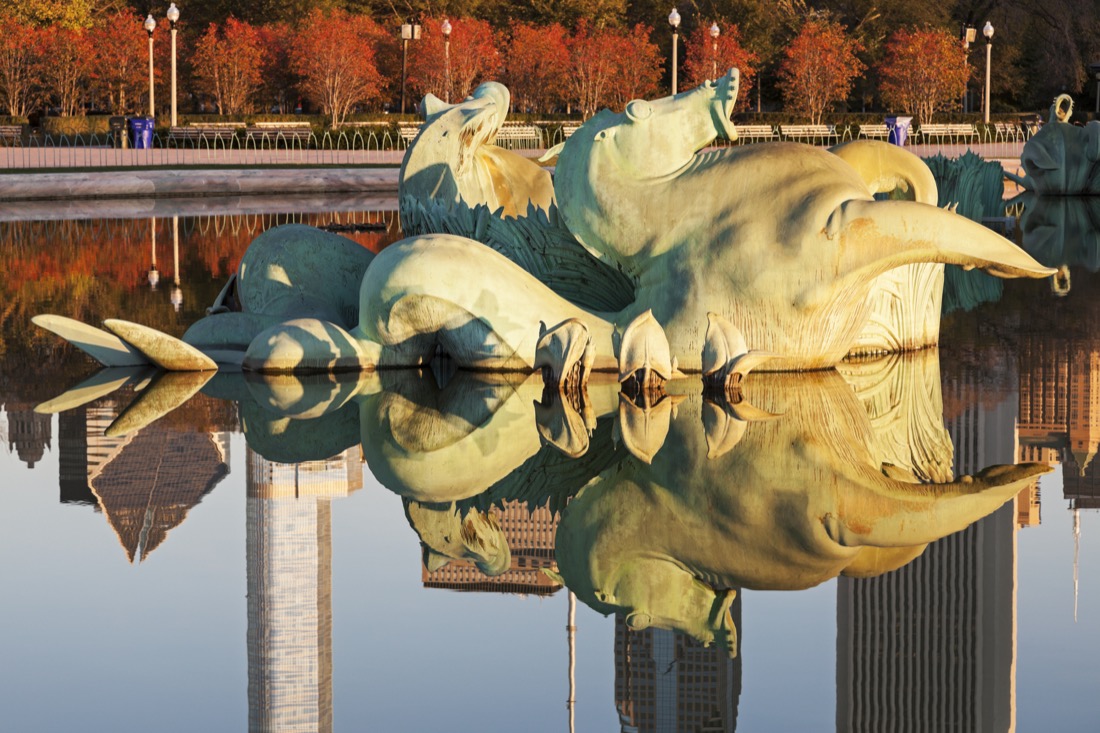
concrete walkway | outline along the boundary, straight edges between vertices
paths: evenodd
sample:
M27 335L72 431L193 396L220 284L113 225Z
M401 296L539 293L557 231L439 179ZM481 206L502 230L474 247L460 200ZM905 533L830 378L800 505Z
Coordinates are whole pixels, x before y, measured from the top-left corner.
M396 194L399 169L395 167L381 168L316 168L183 170L137 169L125 171L54 173L16 173L0 175L0 201L24 201L69 199L228 196L316 193L351 193Z

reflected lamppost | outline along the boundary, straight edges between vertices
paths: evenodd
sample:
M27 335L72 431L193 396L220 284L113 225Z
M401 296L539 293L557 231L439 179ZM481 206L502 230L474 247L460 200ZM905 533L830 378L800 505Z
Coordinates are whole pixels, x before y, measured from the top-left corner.
M677 69L678 27L681 21L681 17L674 7L668 17L668 21L672 29L672 61L671 90L674 96L678 90L677 75Z
M173 287L170 297L170 301L176 312L180 311L183 300L182 290L180 286L180 275L178 246L179 242L178 225L178 216L173 216L172 221L173 243Z
M411 24L407 23L401 25L402 53L402 72L401 95L401 113L404 114L406 110L406 93L407 71L407 54L408 44L410 40L419 40L421 28L418 24Z
M167 11L167 18L170 23L171 47L171 126L177 126L177 49L176 41L177 33L176 24L180 16L180 12L175 3L171 3Z
M994 32L994 28L988 20L981 31L986 39L986 63L984 103L984 123L988 124L990 120L990 90L991 68L991 43Z
M446 83L445 92L445 100L448 104L450 101L451 81L449 55L449 40L452 30L452 26L446 17L441 24L441 31L444 37L445 53L445 79Z
M156 27L156 21L150 13L144 22L143 26L148 34L149 58L149 114L150 118L155 117L154 90L154 71L153 48L153 34Z
M150 218L151 232L151 266L147 275L151 290L156 290L160 277L159 272L156 266L156 222L155 218Z
M712 40L712 79L717 81L717 54L718 48L717 43L720 33L720 29L717 23L715 21L709 29L709 34Z

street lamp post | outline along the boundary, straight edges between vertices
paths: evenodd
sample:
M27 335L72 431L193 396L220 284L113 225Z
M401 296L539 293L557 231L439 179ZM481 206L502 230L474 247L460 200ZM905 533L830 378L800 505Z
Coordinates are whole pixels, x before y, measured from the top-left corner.
M982 30L983 34L986 39L986 61L985 80L984 103L984 123L988 124L990 120L990 91L991 69L991 48L994 29L991 23L987 21Z
M401 95L401 113L404 114L406 110L406 93L407 71L407 51L409 40L419 40L421 29L419 25L406 23L401 25L402 51L402 72Z
M450 103L451 81L449 55L449 40L452 30L452 26L446 17L441 24L441 31L444 37L445 53L445 79L446 83L445 92L445 102Z
M149 56L149 114L150 118L155 117L154 88L154 72L153 49L153 34L156 27L156 21L150 13L144 22L143 26L148 34Z
M972 26L964 25L962 29L962 45L968 56L971 43L975 42L977 31ZM962 102L962 109L964 113L969 112L969 83L967 82L964 92ZM969 66L969 61L966 62Z
M171 47L171 126L174 127L178 125L177 118L177 44L176 46L177 33L176 24L180 16L180 12L175 3L171 3L167 11L167 18L170 23Z
M709 29L709 34L712 40L712 79L717 81L717 56L718 48L717 44L720 33L720 29L717 23L715 21Z
M681 21L681 17L676 8L673 8L668 18L668 22L672 28L672 63L671 90L673 95L677 94L678 88L677 72L678 40L678 27Z

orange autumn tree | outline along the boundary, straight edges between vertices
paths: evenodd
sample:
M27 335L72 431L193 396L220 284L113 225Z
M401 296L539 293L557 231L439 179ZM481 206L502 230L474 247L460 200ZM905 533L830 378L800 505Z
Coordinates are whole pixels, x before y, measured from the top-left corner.
M565 81L571 71L566 30L558 23L544 26L515 22L511 27L510 37L504 56L503 80L512 93L513 108L521 112L549 112L562 99L565 87Z
M125 114L139 109L142 99L146 98L148 86L148 37L142 26L144 18L130 13L108 15L103 25L89 30L90 40L95 50L95 62L93 81L101 99L101 105L115 114ZM155 66L155 74L159 77L161 65Z
M377 98L383 82L374 62L376 40L383 32L377 24L367 16L355 15L339 10L327 12L317 7L305 19L290 50L291 69L301 77L300 90L328 115L332 128L342 125L347 116L356 106L368 103Z
M42 79L48 98L59 108L61 116L70 116L83 113L81 102L95 65L95 51L87 31L68 29L55 25L43 29L42 48L48 63L42 64Z
M622 109L633 99L649 99L659 95L659 84L663 68L663 60L658 46L650 41L652 31L650 27L643 24L638 24L628 31L611 31L613 47L617 50L614 57L613 75L610 87L612 103L615 109Z
M254 100L262 81L261 73L263 52L261 35L255 27L230 16L220 28L211 22L206 32L197 42L192 57L195 78L199 90L212 96L220 114L239 114L253 112Z
M567 44L570 54L571 72L567 77L567 97L586 119L605 106L620 109L632 99L656 95L663 62L655 45L649 41L649 27L639 25L628 31L611 27L595 28L582 18Z
M757 56L742 46L739 26L719 21L720 34L716 40L710 37L710 23L701 23L684 41L686 56L683 66L683 90L703 84L705 80L714 78L715 68L719 77L732 68L737 68L740 73L738 108L743 107L750 96L756 71Z
M885 56L878 70L881 78L880 92L884 102L892 109L916 116L921 123L931 122L934 112L955 106L965 92L970 73L966 50L954 35L944 30L925 28L903 28L892 34L887 43Z
M38 104L39 94L42 51L42 32L7 15L0 15L0 98L9 115L23 117Z
M792 111L808 116L812 124L820 124L825 111L834 104L847 98L855 78L865 67L855 54L863 48L857 41L847 36L843 27L838 23L826 20L812 19L805 22L800 32L788 45L779 68L779 86L783 94L785 106Z
M420 95L431 93L442 99L457 103L469 95L480 82L494 79L502 66L493 30L486 21L469 18L449 19L452 29L450 36L449 55L441 27L443 18L428 18L423 22L421 40L409 51L409 85Z
M260 95L263 100L263 110L273 106L281 114L290 113L295 107L298 79L291 69L291 58L294 41L294 31L286 23L274 23L256 27L262 49L260 71L261 84Z

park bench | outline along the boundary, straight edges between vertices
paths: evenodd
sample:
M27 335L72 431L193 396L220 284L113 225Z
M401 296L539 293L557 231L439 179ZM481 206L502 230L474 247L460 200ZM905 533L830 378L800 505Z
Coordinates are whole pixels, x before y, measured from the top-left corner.
M859 127L859 136L863 138L879 139L884 140L888 139L891 131L890 126L886 124L861 124Z
M167 142L178 147L183 143L193 147L226 147L233 142L236 132L242 125L235 123L207 123L203 124L192 124L185 126L175 126L170 128Z
M817 125L807 124L799 125L780 125L780 133L784 139L814 142L820 141L823 143L829 141L835 141L839 138L835 125L829 125L821 124Z
M1017 142L1023 140L1024 134L1020 126L1014 123L1004 122L992 122L994 136L996 141L1007 142Z
M761 125L735 125L738 140L745 142L764 140L772 140L776 139L776 131L771 125L763 124Z
M508 148L528 148L535 149L543 147L542 130L536 126L528 124L505 122L496 134L496 144L501 147Z
M561 124L560 129L561 138L564 140L570 137L579 130L583 123L579 122L566 122Z
M972 123L938 123L934 124L921 124L916 133L923 142L930 138L949 138L956 141L964 138L972 139L978 136L977 128Z
M421 123L417 122L398 122L398 133L401 139L406 143L411 143L419 133L421 128Z
M245 139L246 145L253 143L261 145L277 145L281 143L287 147L307 147L312 137L312 128L309 122L256 122L247 129Z
M0 144L9 145L18 145L22 143L23 129L23 125L0 125Z

